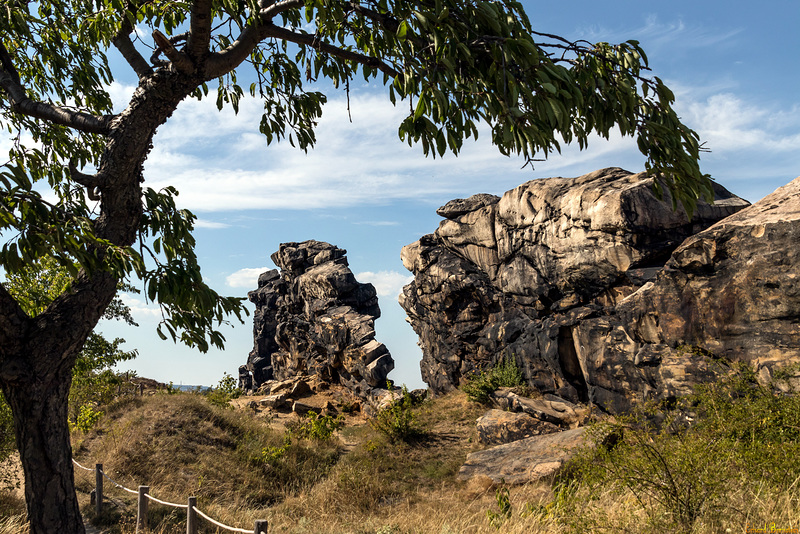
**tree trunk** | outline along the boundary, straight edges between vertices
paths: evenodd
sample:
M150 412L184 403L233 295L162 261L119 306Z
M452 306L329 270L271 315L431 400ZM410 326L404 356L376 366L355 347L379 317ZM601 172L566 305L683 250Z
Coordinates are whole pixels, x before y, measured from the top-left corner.
M3 388L7 400L12 409L18 448L25 475L25 491L31 534L84 534L84 528L75 492L70 440L67 418L67 403L71 380L68 368L33 381Z

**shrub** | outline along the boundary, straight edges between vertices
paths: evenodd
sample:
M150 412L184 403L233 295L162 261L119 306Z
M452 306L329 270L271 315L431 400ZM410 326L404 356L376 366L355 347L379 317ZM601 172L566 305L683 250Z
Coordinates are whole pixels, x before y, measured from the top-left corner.
M419 438L423 435L423 431L415 422L414 414L412 410L414 401L407 388L404 384L402 388L402 397L394 402L389 406L379 411L375 417L370 422L371 427L381 433L392 442L399 442L397 441L409 442Z
M461 388L471 401L478 402L482 404L488 404L492 393L500 387L515 387L524 385L523 375L516 362L513 358L503 358L487 371L483 371L478 374L474 374L468 378L466 383Z
M746 480L766 481L777 491L789 491L800 475L800 397L776 392L772 385L759 384L752 369L742 366L733 369L729 376L716 382L698 386L693 394L668 406L653 404L646 406L638 413L592 427L598 442L612 433L620 438L611 446L600 445L583 455L564 471L562 482L576 481L588 490L618 486L622 492L632 496L647 516L653 528L664 531L691 532L700 518L707 524L720 524L730 512L729 495Z
M311 439L317 441L325 441L330 439L335 431L341 428L344 423L344 417L341 415L334 417L330 415L319 415L311 410L292 431L298 437L302 439Z
M81 406L75 423L71 425L72 429L76 429L84 433L88 433L100 419L103 415L103 412L90 405Z
M207 401L213 405L225 408L231 408L229 401L237 398L241 396L242 390L237 387L236 379L227 373L224 373L223 377L219 382L217 387L210 390L207 395ZM169 386L173 386L171 382Z

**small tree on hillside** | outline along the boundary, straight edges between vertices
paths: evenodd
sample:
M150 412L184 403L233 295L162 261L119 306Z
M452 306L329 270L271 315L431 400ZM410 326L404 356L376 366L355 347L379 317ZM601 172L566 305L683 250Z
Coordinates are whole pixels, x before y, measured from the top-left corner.
M185 98L205 98L214 84L217 106L237 108L246 92L265 101L260 129L269 144L286 139L305 151L315 143L314 129L327 97L303 82L325 78L346 90L356 75L386 85L390 101L405 101L410 111L399 127L400 137L434 155L460 151L464 139L478 134L477 123L485 120L500 151L530 159L559 149L559 143L576 141L583 148L593 132L607 137L615 125L626 135L635 135L651 172L662 173L674 199L691 208L699 194L711 195L710 184L698 169L698 136L680 122L671 107L673 95L660 79L643 77L648 60L635 40L620 44L577 42L533 30L520 4L512 0L185 0L5 0L0 13L0 123L15 139L7 162L0 170L0 230L7 241L0 251L0 264L12 275L37 257L50 256L70 271L70 286L37 315L29 315L4 285L0 287L0 386L11 407L25 475L26 494L32 534L84 532L73 487L66 407L72 368L88 336L114 296L118 281L132 275L142 279L148 298L161 304L165 316L157 332L202 349L225 342L217 327L230 313L241 315L241 300L219 296L202 281L194 250L192 213L175 208L173 187L155 191L147 187L143 169L155 133ZM114 76L105 53L115 46L140 82L129 102L116 114L107 89ZM239 85L249 71L253 83Z

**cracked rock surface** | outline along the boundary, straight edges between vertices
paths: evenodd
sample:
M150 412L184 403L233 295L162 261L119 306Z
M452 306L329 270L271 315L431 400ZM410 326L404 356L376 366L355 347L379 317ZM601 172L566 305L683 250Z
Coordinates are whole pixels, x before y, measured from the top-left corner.
M437 230L402 249L402 262L416 276L399 297L423 349L422 377L436 394L458 387L467 377L508 357L517 361L527 384L542 394L553 394L572 402L591 402L610 412L621 411L645 397L668 396L713 373L707 356L720 353L733 359L745 358L744 352L757 348L763 356L781 360L787 353L777 347L798 345L786 336L796 328L800 306L793 281L798 269L789 239L800 227L795 216L798 187L781 192L766 209L761 202L747 209L749 203L716 184L714 204L699 202L691 220L681 208L674 210L667 192L660 201L653 192L653 178L610 167L576 178L551 178L529 181L501 196L481 195L449 202L437 211L444 219ZM755 310L761 301L775 302L771 312Z
M254 317L254 349L249 355L247 365L240 368L240 386L253 391L266 381L274 379L282 380L298 376L315 376L332 384L342 384L364 399L376 388L386 388L388 374L394 367L394 362L387 348L375 339L374 321L381 315L374 285L358 282L349 268L345 250L328 243L313 241L283 243L271 257L280 270L270 270L260 275L257 290L249 292L248 297L256 306Z

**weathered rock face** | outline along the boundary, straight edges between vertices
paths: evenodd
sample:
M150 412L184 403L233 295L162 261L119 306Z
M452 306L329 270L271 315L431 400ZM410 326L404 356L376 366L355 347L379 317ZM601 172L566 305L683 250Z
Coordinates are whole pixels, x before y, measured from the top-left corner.
M566 431L530 437L468 454L466 461L457 474L458 479L464 481L480 477L487 477L494 484L504 484L517 485L536 481L551 475L557 471L583 447L591 443L586 434L586 428L582 427Z
M299 375L315 375L330 382L345 385L364 398L371 389L386 385L387 375L395 365L385 345L375 340L374 322L380 315L376 293L372 284L358 283L348 267L345 250L323 242L307 241L302 243L283 243L271 257L280 270L264 272L258 279L258 289L249 293L248 297L256 306L254 317L255 346L249 356L247 365L240 368L240 384L245 387L249 377L251 381L249 389L255 389L264 382L273 378L284 379Z
M769 378L774 368L800 361L800 250L797 245L800 234L800 182L799 178L746 209L689 238L679 246L656 277L622 302L607 317L597 316L577 324L574 329L574 346L586 381L594 385L595 402L609 410L625 407L631 399L686 394L698 379L713 377L714 365L703 353L711 354L725 362L736 361L751 363L763 378Z
M437 231L404 248L401 255L404 265L415 274L415 280L405 287L399 300L419 338L423 350L422 377L437 394L457 387L466 376L509 356L520 365L527 383L542 393L554 393L573 402L595 400L595 388L623 383L595 345L587 349L589 341L629 351L640 341L615 328L620 316L615 309L653 277L685 239L749 205L717 184L715 204L700 203L691 221L682 210L673 211L670 198L660 202L653 193L653 179L611 167L574 179L556 178L530 181L498 197L482 195L448 203L437 212L445 217ZM676 344L659 342L673 349Z

